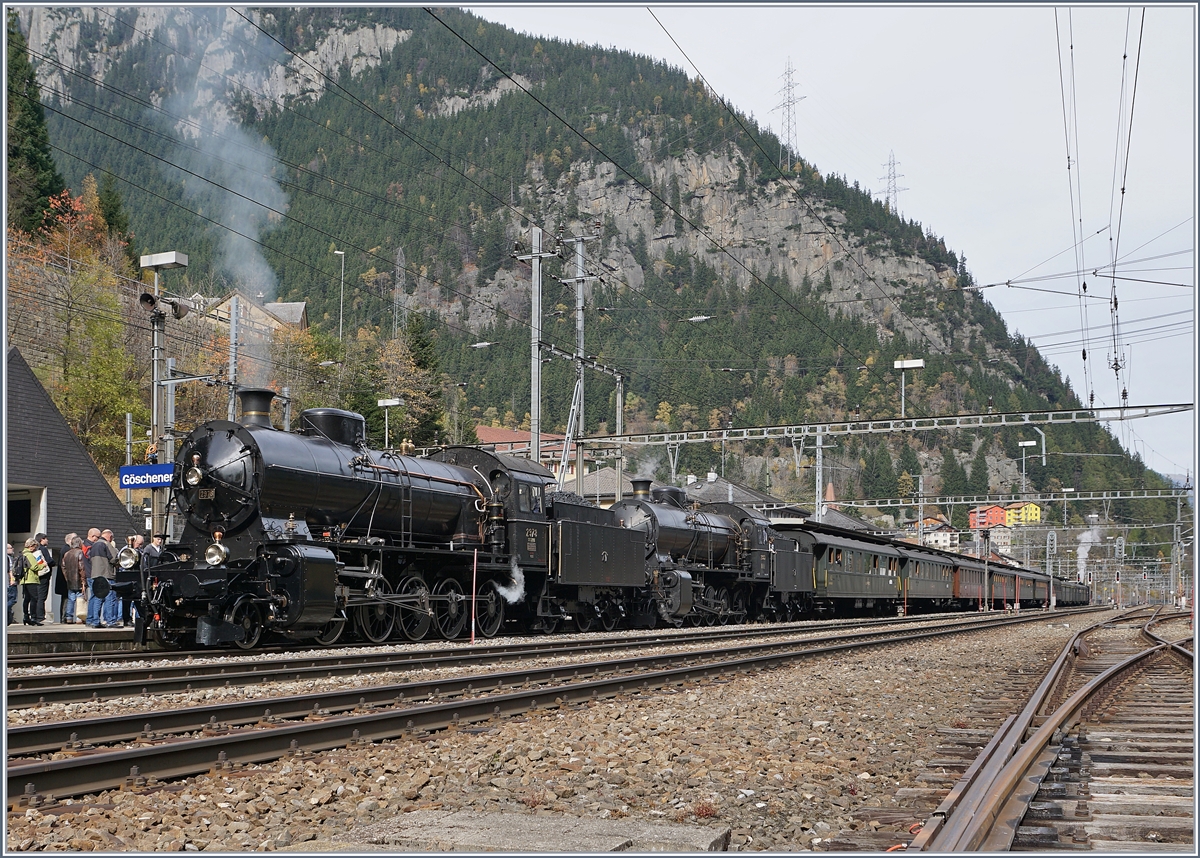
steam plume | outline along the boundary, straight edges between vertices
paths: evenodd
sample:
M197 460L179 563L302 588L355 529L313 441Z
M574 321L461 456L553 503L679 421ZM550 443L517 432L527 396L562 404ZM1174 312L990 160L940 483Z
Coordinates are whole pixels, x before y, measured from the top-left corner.
M523 572L514 557L511 564L511 582L507 585L497 585L497 590L508 604L517 604L525 596L525 582Z

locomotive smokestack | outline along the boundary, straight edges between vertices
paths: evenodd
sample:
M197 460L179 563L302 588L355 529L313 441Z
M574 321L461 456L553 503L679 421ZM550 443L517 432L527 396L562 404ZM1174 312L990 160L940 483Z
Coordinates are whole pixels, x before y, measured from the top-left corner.
M242 412L241 421L242 425L249 427L256 426L267 428L273 428L270 417L270 405L276 393L269 389L246 389L236 392L241 401Z
M649 500L650 495L650 486L652 481L647 479L632 480L633 498Z

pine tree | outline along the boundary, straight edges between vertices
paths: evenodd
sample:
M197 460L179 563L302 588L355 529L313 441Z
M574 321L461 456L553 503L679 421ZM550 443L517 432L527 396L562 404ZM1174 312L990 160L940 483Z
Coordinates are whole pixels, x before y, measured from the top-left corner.
M411 313L405 332L405 338L415 366L424 371L426 377L434 381L428 391L430 406L426 412L421 415L413 431L412 440L419 446L432 445L439 437L439 429L444 419L441 389L435 382L442 377L435 345L428 331L425 319L420 313Z
M941 475L942 481L942 494L947 496L956 495L965 495L968 490L968 482L966 472L958 462L951 447L947 446L943 450L943 458Z
M38 84L28 57L26 40L20 30L16 12L10 9L7 21L7 168L8 218L10 224L31 233L41 227L52 197L65 190L65 184L53 161Z
M907 473L914 477L922 472L919 460L915 451L908 443L902 441L900 455L896 463L897 473Z
M987 442L981 444L972 463L968 484L969 491L974 494L981 495L988 493L990 485L988 474L988 466L986 456L988 446Z

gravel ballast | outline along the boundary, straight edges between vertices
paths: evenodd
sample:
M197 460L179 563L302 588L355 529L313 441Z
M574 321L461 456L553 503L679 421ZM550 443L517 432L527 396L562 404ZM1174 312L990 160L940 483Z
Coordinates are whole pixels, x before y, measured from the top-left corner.
M917 779L937 757L938 728L970 726L972 700L988 699L1018 671L1040 677L1080 623L1047 618L1015 628L809 659L792 666L528 714L428 735L298 757L212 776L193 777L171 789L142 794L114 791L51 810L30 809L8 817L7 845L10 850L194 851L297 850L318 842L380 844L383 831L403 826L402 814L417 811L464 811L660 822L729 829L731 850L808 850L825 848L839 832L877 829L903 843L908 826L926 818L924 808L906 815L896 790L929 785ZM861 819L863 808L894 808L897 821L882 824Z

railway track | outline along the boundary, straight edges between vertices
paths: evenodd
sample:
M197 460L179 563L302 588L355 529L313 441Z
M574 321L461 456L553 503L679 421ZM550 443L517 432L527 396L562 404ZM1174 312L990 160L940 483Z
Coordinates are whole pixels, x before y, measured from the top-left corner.
M1022 711L1007 719L906 847L908 851L1083 851L1194 852L1194 703L1192 653L1177 640L1162 637L1153 630L1172 621L1133 616L1093 627L1075 635Z
M290 754L369 742L390 741L404 735L455 726L549 706L568 706L597 698L708 679L723 674L765 669L793 660L860 647L905 642L1023 622L1046 620L1046 614L1000 615L917 630L864 633L855 640L771 642L746 647L734 658L727 647L709 651L702 660L695 654L642 656L592 664L478 675L428 683L275 700L260 699L237 710L223 703L219 715L192 709L105 719L90 718L73 726L67 722L10 729L7 787L16 808L53 806L54 796L81 795L112 788L153 789L170 779L274 759Z
M190 664L234 660L269 660L273 655L281 658L310 657L331 657L331 647L274 644L247 651L242 649L209 647L187 650L142 649L88 652L12 654L7 657L8 668L43 668L59 666L76 668L82 665L137 663L153 660L161 664L174 662ZM901 617L831 619L776 623L733 623L723 626L668 628L645 632L625 630L587 633L590 640L623 639L644 643L653 642L676 636L709 634L713 638L744 636L754 629L766 635L771 628L789 631L826 631L910 622L922 622L950 617L961 617L963 613L917 614ZM468 646L466 638L448 642L431 639L419 642L395 641L383 644L349 642L337 645L335 652L339 654L357 650L365 653L386 651L392 646L401 646L413 651ZM580 638L577 634L559 633L554 635L536 634L520 637L482 639L468 645L476 652L500 651L535 640L572 641ZM1059 609L1061 614L1093 608Z
M667 645L686 646L707 643L732 642L748 638L790 637L818 633L817 640L827 640L840 629L973 622L976 615L957 614L946 617L914 617L871 622L804 625L743 626L685 631L669 634L640 634L584 638L542 637L524 641L476 646L449 645L441 648L397 651L368 648L360 652L331 654L321 651L276 658L211 659L200 663L172 660L165 664L144 665L145 657L137 665L105 673L103 658L91 671L78 671L78 663L69 671L9 676L7 682L8 709L22 709L48 704L107 700L134 695L162 694L286 681L298 681L420 669L433 670L467 667Z

